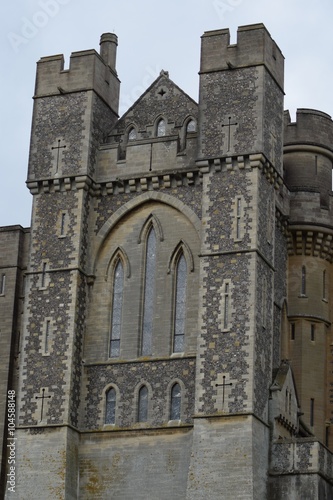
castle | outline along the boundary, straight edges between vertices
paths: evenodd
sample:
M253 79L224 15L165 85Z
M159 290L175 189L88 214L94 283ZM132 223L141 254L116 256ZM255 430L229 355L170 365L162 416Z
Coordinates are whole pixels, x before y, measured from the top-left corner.
M202 38L199 99L197 104L163 72L123 116L118 118L120 84L116 70L117 36L111 33L102 35L99 49L72 53L68 71L61 55L40 58L37 69L27 185L33 197L31 229L14 226L0 228L0 371L1 497L29 500L80 499L162 500L243 499L333 499L333 373L332 369L333 217L332 191L333 123L329 115L312 109L298 109L295 123L283 109L284 85L284 57L262 23L238 28L237 43L231 46L228 29L205 32Z

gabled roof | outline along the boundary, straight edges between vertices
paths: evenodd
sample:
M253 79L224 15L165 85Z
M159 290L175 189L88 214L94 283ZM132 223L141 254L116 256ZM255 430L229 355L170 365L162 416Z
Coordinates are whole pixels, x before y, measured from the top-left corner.
M270 388L271 391L279 390L280 392L284 387L286 382L289 374L290 374L293 383L293 387L295 394L298 406L299 406L299 400L297 392L297 389L295 381L293 372L289 362L286 360L282 360L280 365L276 372L275 377L273 383Z
M198 104L169 78L168 72L162 70L159 76L137 100L124 114L117 122L110 135L114 135L123 134L126 129L132 124L141 132L145 133L148 127L153 126L158 117L162 117L169 123L173 123L175 128L182 126L186 118L190 116L197 120Z

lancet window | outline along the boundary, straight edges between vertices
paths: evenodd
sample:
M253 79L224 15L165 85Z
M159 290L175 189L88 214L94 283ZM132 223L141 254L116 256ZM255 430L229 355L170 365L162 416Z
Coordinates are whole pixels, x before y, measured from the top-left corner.
M106 403L105 420L105 424L115 424L116 404L116 392L114 388L112 387L107 391L106 396Z
M119 357L120 353L120 343L122 320L123 291L124 285L124 270L123 265L121 260L119 258L114 270L113 289L112 311L111 324L111 328L110 351L110 357Z
M174 316L174 333L173 352L183 352L184 350L185 323L186 317L186 300L187 278L187 265L186 260L184 254L181 254L178 260L176 267L176 280L175 293Z
M157 137L161 137L166 135L166 123L164 119L160 119L158 122L157 127Z
M172 387L171 392L170 416L170 420L180 420L181 414L181 389L179 384L175 383Z
M144 300L143 313L141 354L144 356L152 354L152 342L153 330L154 308L155 286L156 262L156 236L154 228L152 226L149 231L146 246L145 279L144 288Z
M146 422L148 419L148 390L146 386L145 385L141 387L141 388L138 395L138 419L137 417L138 422Z

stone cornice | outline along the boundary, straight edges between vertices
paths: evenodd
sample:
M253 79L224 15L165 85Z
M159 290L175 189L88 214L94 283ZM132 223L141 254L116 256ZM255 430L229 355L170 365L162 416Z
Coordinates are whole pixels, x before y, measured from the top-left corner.
M268 181L274 186L276 190L280 190L284 185L283 180L281 176L263 154L259 153L250 155L226 157L198 160L194 168L181 170L182 169L140 173L133 176L127 175L108 180L96 182L88 175L78 175L32 180L27 180L27 186L32 195L43 193L77 190L83 189L96 196L101 195L117 194L135 192L143 192L149 190L155 190L182 186L200 184L202 175L212 170L216 172L223 171L227 172L236 169L249 169L260 168Z
M289 226L288 229L288 244L287 242L288 255L300 255L318 257L333 262L333 229L319 227L303 226L305 227L297 226Z
M283 152L285 154L297 152L306 152L316 154L320 154L326 156L332 161L333 161L333 152L327 148L322 147L315 144L303 143L297 143L293 144L289 144L285 146L284 145Z
M264 154L260 153L255 153L257 154L245 155L225 156L218 158L211 158L198 160L196 164L202 174L208 173L213 170L214 172L224 171L228 172L237 169L248 169L246 170L257 168L261 170L269 182L274 186L276 190L280 190L284 183L282 178L275 168L266 158Z
M193 169L151 172L130 176L119 177L106 181L96 182L88 175L44 179L33 181L27 181L27 187L33 195L45 193L86 190L93 196L139 192L184 186L193 186L201 183L201 176L199 168Z

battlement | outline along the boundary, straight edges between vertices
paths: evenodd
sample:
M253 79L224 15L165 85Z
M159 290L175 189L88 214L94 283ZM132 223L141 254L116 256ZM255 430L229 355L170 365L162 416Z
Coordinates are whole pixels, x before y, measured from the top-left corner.
M116 57L117 38L115 34L108 33L102 35L100 44L102 53L98 54L94 49L90 50L73 52L70 57L70 62L69 69L64 69L64 57L62 54L53 56L43 57L37 62L37 69L35 91L34 98L71 93L74 92L93 90L110 106L115 113L118 113L120 81L117 76L115 65Z
M230 34L229 29L225 29L205 32L202 38L201 65L201 73L225 70L229 70L251 66L264 65L275 79L279 86L283 89L284 69L284 57L279 48L271 37L264 25L260 24L248 25L239 27L237 33L237 44L230 44Z
M297 109L296 118L296 122L291 122L290 114L288 110L284 112L284 140L285 150L290 150L292 145L310 145L327 149L327 155L333 160L333 122L331 116L323 112L316 110L303 108L301 109Z
M308 109L297 109L296 122L291 122L289 111L285 111L284 116L284 174L285 181L289 189L299 192L311 192L315 191L320 194L320 201L317 208L321 207L330 208L330 196L332 181L333 139L333 122L331 118L328 114L316 110ZM301 207L300 213L296 208L293 212L293 216L299 218L305 215L301 213L304 209L300 199L301 193L293 197L298 200L298 208ZM314 218L319 217L312 207L312 214ZM309 218L311 211L305 211Z

